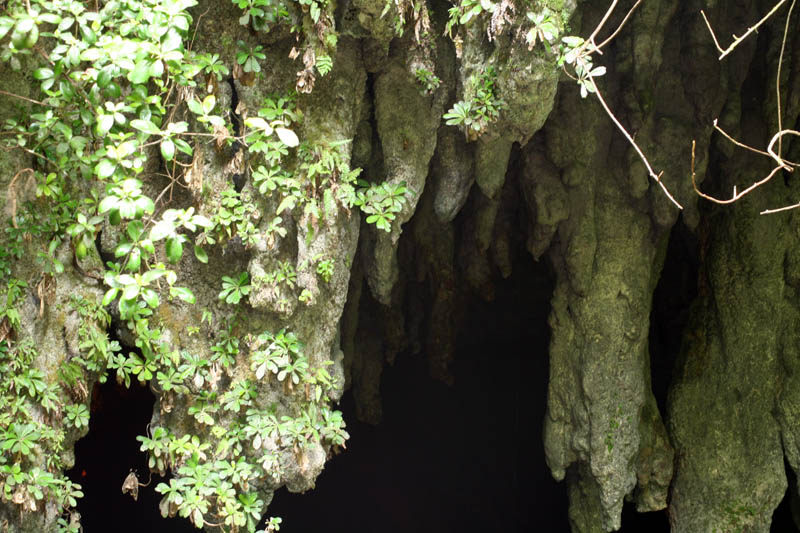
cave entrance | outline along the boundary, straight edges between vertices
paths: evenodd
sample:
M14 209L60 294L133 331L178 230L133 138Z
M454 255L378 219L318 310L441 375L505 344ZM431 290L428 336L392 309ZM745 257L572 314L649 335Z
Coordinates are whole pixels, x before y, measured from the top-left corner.
M68 472L69 478L83 486L84 497L78 500L78 508L84 532L92 533L111 530L122 533L160 532L181 533L197 532L188 521L181 519L163 519L157 506L161 496L153 488L162 479L154 475L150 486L139 489L138 500L134 501L130 495L121 493L121 485L132 468L137 472L141 483L147 483L149 475L146 455L139 450L140 443L136 440L136 436L145 434L151 418L155 398L148 388L133 383L129 389L117 384L112 374L106 383L95 385L92 395L90 426L89 433L77 442L75 449L75 467Z
M399 354L394 365L385 367L381 380L382 420L376 427L357 421L352 393L346 392L341 405L351 436L346 451L332 459L318 479L316 489L302 496L278 492L268 512L283 519L287 533L314 531L381 533L406 532L432 533L506 531L510 532L541 531L569 533L566 486L553 480L545 463L542 435L549 370L548 356L549 332L547 321L553 278L544 262L535 263L527 253L519 253L509 279L497 281L494 301L486 302L477 297L467 297L452 368L454 383L450 387L430 377L426 354Z

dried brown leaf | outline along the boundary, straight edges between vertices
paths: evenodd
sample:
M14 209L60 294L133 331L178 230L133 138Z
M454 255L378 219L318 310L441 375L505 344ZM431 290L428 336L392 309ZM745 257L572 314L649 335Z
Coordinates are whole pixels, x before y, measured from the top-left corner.
M138 496L139 482L137 477L134 471L130 471L126 477L122 485L121 490L123 494L129 493L134 500L134 501L138 501Z

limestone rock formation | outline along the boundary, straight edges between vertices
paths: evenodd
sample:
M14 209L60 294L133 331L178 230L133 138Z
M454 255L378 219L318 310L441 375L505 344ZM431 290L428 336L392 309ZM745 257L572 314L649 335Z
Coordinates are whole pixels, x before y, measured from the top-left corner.
M27 147L0 151L6 241L22 247L4 276L28 283L3 309L20 311L14 334L1 334L16 355L25 341L37 349L29 364L49 383L60 383L59 367L85 353L87 328L150 367L139 376L157 395L151 425L198 447L150 468L162 472L215 461L245 462L263 469L238 484L256 495L259 519L280 486L297 493L312 489L329 456L341 448L327 430L343 431L331 409L345 392L352 391L359 418L376 424L381 418L380 379L384 366L409 353L426 352L431 375L447 383L468 296L492 300L496 283L511 274L517 249L549 264L556 278L548 322L552 332L543 461L568 486L570 523L574 533L618 531L626 499L641 513L667 509L673 532L769 531L773 513L788 489L784 461L798 474L800 459L799 339L800 235L796 210L762 216L761 211L800 202L793 163L763 187L730 206L703 201L692 188L692 172L704 193L726 198L771 172L775 160L737 146L714 128L715 120L730 136L763 150L776 130L790 129L780 146L786 160L800 161L800 34L785 8L721 62L699 10L704 8L718 35L740 34L773 7L769 2L647 0L625 19L632 2L621 2L600 37L625 24L594 61L608 70L596 78L602 99L582 98L580 84L556 64L559 41L536 45L537 14L548 13L560 33L588 36L607 13L605 2L472 1L473 16L447 2L372 1L288 2L287 22L263 32L235 4L206 0L192 8L195 50L218 55L231 72L210 93L226 125L197 141L180 186L154 145L143 148L145 193L158 200L149 228L169 205L216 220L222 208L241 209L235 232L221 222L204 260L187 250L173 267L181 286L191 290L197 303L189 304L160 283L147 330L113 303L100 307L117 249L136 237L105 218L88 255L77 254L63 222L51 231L20 231L23 204L42 211L53 200L41 191L48 163ZM32 424L64 430L57 467L47 462L44 442L24 461L14 446L10 403L0 403L0 531L53 531L66 506L12 479L12 463L58 472L73 465L72 447L87 428L69 428L58 410L42 407L38 392L14 385ZM690 233L697 242L698 279L684 279L676 290L697 289L684 325L669 331L680 351L656 366L654 292L668 260L670 235ZM268 129L282 132L283 182L265 179L252 135L268 101L288 92L294 107ZM59 403L87 405L96 381L126 374L110 355L101 368L83 367L71 386L56 387ZM0 90L17 96L25 115L43 98L28 74L36 61L26 54L25 65L4 64ZM382 228L358 210L371 186L407 189ZM205 370L185 371L172 389L151 374L189 356L207 362ZM276 346L289 346L280 371L265 371L253 357ZM443 117L457 102L486 107L470 121L448 125ZM682 209L671 203L615 122L627 130ZM231 306L219 289L236 278L247 281L241 305ZM243 71L242 51L263 51L260 75ZM178 106L176 116L200 132L209 118ZM204 101L203 87L187 87L181 101ZM181 504L165 497L162 512L175 516ZM159 244L148 268L170 256ZM212 530L201 513L179 513ZM666 402L655 389L655 381L669 382ZM76 300L95 302L89 319ZM73 192L88 197L88 185L80 181ZM275 427L254 429L250 416ZM4 104L0 118L20 115ZM359 185L348 172L360 167ZM13 321L3 314L0 331ZM3 351L4 372L13 370Z

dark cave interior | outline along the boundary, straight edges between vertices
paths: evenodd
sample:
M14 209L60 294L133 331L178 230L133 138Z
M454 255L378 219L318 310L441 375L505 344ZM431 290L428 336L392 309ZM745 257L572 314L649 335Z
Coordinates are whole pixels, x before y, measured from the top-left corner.
M495 300L488 303L477 297L468 300L453 367L454 384L449 386L430 378L424 354L401 354L394 365L385 369L382 380L383 421L375 427L356 420L353 396L346 392L341 405L351 436L346 451L330 460L313 490L302 495L278 491L267 514L284 518L281 531L295 533L319 531L372 533L413 532L481 532L492 531L569 533L566 484L554 482L545 463L542 435L548 377L549 299L554 281L544 262L534 262L527 254L519 252L511 277L496 284ZM121 492L122 481L133 467L144 484L147 480L146 459L135 438L145 432L155 398L145 387L120 388L112 381L95 389L89 435L76 444L76 466L69 475L83 485L85 494L78 507L86 533L107 530L111 521L118 532L198 531L184 519L162 520L158 510L159 495L152 489L160 480L155 476L151 485L140 489L138 502ZM665 409L669 378L694 290L696 246L689 232L678 225L671 236L668 258L654 297L651 338L653 386L660 408ZM633 503L625 503L622 532L669 532L667 512L636 513ZM794 530L788 495L775 512L772 531L786 533ZM789 473L789 487L795 487L795 477Z
M356 421L352 396L346 393L341 406L351 435L347 451L333 458L319 478L316 489L302 495L278 491L268 514L284 518L282 532L334 531L385 532L569 531L565 484L554 482L545 464L541 430L545 407L548 360L547 302L530 301L531 293L541 293L542 284L551 284L546 268L525 256L508 280L498 284L495 301L490 304L476 298L470 302L454 365L455 384L449 387L429 377L426 361L419 355L403 355L384 373L381 391L384 402L384 420L376 427ZM160 479L141 489L137 503L119 490L131 467L138 471L141 483L147 482L146 459L134 437L145 433L154 398L147 389L135 386L128 390L110 382L95 389L90 434L76 445L77 465L69 475L84 486L85 497L78 503L86 533L106 530L111 519L119 531L196 531L186 520L162 520L158 511L159 496L153 489ZM623 531L667 531L665 514L639 515L626 508ZM661 530L651 522L663 523Z

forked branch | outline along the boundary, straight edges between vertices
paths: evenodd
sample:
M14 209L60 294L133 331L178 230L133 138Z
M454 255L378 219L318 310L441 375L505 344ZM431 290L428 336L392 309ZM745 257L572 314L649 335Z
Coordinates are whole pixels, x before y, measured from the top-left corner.
M746 39L770 18L775 14L786 1L787 0L780 0L768 13L753 26L748 28L748 30L741 36L732 35L734 40L727 48L723 49L720 44L704 11L701 9L701 13L717 49L722 54L718 57L721 60L730 53L742 42Z

